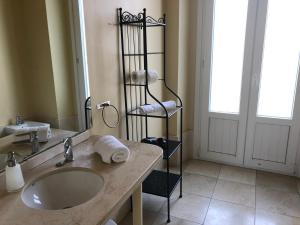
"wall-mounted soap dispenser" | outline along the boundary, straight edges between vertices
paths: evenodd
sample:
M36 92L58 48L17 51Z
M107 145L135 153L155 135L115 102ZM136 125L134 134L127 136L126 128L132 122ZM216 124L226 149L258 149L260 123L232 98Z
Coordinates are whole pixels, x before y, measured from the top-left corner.
M5 170L6 180L6 188L8 192L15 192L21 189L24 185L24 180L21 168L19 163L16 161L14 152L9 152L8 155L7 165Z

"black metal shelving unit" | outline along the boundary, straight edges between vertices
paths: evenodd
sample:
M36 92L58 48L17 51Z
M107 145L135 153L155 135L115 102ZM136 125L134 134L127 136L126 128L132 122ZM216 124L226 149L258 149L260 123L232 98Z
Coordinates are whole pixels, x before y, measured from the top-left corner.
M170 222L170 197L179 183L180 187L180 199L182 196L182 136L183 108L182 101L178 95L171 89L167 86L166 71L166 15L156 20L152 17L146 15L146 8L142 12L135 15L118 8L121 41L122 57L122 71L123 75L126 118L126 124L127 140L140 141L144 138L148 137L149 120L153 118L162 118L165 126L165 134L166 144L163 150L163 158L166 162L166 167L165 171L153 170L143 183L143 192L167 198L168 208L168 218L167 222ZM163 76L157 80L163 82L163 87L175 98L178 103L175 109L171 110L167 110L159 99L155 95L150 92L148 77L147 75L144 83L134 83L131 76L132 71L144 69L148 75L148 57L162 56L163 70ZM147 33L149 29L162 28L163 47L162 51L148 51L147 42ZM176 113L180 113L180 135L179 140L170 140L169 121ZM149 104L150 100L159 104L163 108L162 112L143 114L138 110L138 106ZM170 172L170 158L179 150L180 152L180 164L179 173Z

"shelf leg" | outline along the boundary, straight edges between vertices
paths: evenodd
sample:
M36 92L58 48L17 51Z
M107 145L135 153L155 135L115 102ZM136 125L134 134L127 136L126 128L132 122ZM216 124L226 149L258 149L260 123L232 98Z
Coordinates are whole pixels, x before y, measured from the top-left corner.
M182 198L182 192L183 186L182 188L183 184L182 186L183 181L183 177L181 176L183 176L182 169L182 146L181 144L180 151L180 177L181 175L180 183L180 193L179 198Z
M182 198L182 184L183 180L182 163L183 158L182 154L183 148L183 135L182 137L183 129L183 110L181 107L180 118L180 139L181 143L180 150L180 174L181 178L180 183L180 194L179 198Z
M168 197L168 216L167 223L170 223L171 222L170 217L170 197Z
M143 213L142 196L142 184L140 184L134 192L132 196L133 206L133 225L143 225Z

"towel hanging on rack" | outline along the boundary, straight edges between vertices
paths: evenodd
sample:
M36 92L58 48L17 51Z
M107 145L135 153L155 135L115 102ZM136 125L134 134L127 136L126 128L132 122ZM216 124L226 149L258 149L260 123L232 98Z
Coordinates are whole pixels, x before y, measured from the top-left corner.
M146 71L144 70L136 70L138 71L133 71L131 74L133 82L141 84L145 84L146 82ZM150 69L148 71L148 84L156 82L158 79L158 72L156 70Z
M164 110L162 106L158 103L154 103L147 105L139 106L138 109L140 112L140 113L144 114L156 112L162 111ZM166 102L161 102L168 112L170 110L176 109L176 102L174 101L164 101Z

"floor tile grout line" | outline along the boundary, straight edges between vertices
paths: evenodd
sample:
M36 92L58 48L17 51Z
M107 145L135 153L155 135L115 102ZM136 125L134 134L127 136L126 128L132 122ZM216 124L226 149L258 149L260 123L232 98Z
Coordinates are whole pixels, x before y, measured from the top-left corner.
M239 203L227 201L227 200L220 199L214 198L211 196L207 196L199 194L193 193L183 192L184 194L193 195L204 198L208 199L215 200L226 203L231 204L237 206L245 207L254 209L256 208L254 205L254 207L247 205ZM164 203L162 207L159 209L163 209L161 208L163 207L165 203ZM295 217L298 218L300 217ZM153 210L152 212L154 212ZM282 213L281 215L283 215ZM216 184L215 185L216 187Z
M300 215L299 217L295 216L288 215L280 213L277 212L277 213L270 211L272 212L267 211L267 209L257 209L256 207L256 212L258 210L264 213L275 215L282 216L290 218L297 219L299 220L300 219Z
M267 209L258 209L257 204L257 188L259 187L263 188L270 189L273 191L275 191L288 194L295 194L292 192L288 191L284 191L277 189L272 188L271 186L265 185L261 185L257 184L257 174L258 170L256 170L256 175L255 192L255 225L256 223L256 215L258 211L258 210L268 213L276 215L284 216L293 218L298 219L300 219L300 217L288 215L278 212L274 213L276 212L268 212ZM295 195L297 195L296 193Z
M173 218L177 218L175 219L186 221L197 224L202 225L204 224L202 223L200 223L187 219L180 218L175 216L170 216ZM154 223L153 225L155 225Z
M251 209L255 209L255 207L253 207L237 203L231 202L224 200L216 199L212 198L212 200L213 200L229 204L236 206L244 207L247 208Z
M229 203L234 204L241 206L252 208L256 209L255 208L256 204L255 202L254 207L249 206L247 205L236 203L223 200L214 198L213 196L214 196L216 186L217 185L219 180L224 181L230 182L234 183L247 185L252 186L254 186L255 189L255 185L241 183L239 182L231 181L220 178L221 170L223 166L223 164L220 168L220 169L218 177L217 182L214 189L213 194L211 198L215 200L221 201ZM255 180L256 178L256 169L255 171ZM256 195L256 190L255 193Z
M211 203L213 198L212 198L216 188L219 178L222 166L221 166L219 170L218 177L217 175L216 183L215 183L213 191L211 196L210 199L206 212L204 217L203 222L202 224L206 224L205 223L209 209L210 209Z
M255 185L256 187L261 188L268 189L270 190L279 192L293 195L298 195L298 196L300 195L296 192L289 191L285 190L281 190L276 188L271 187L273 186L267 185Z
M222 171L222 168L228 166L241 169L253 170L255 173L255 182L254 184L243 182L239 182L239 181L227 179L223 177L220 177L221 174L221 170L218 178L219 179L221 179L222 180L234 182L242 184L251 185L255 185L256 183L256 171L255 169L251 169L242 167L227 165L222 165L221 168Z
M204 217L203 220L202 224L204 224L207 217L208 212L211 204L212 198L209 198L209 203Z
M184 194L193 195L194 195L205 198L212 198L212 194L211 196L206 196L202 194L196 193L187 192L183 192Z
M225 200L214 198L211 199L214 200L221 201L226 203L235 205L239 206L246 207L254 209L256 208L248 205L247 205L239 203L227 201Z
M204 196L199 194L189 193L187 194L190 194L203 197L209 199L209 201L206 212L205 211L205 215L203 219L203 223L200 224L204 224L205 222L206 217L212 200L212 196L214 194L215 190L216 187L218 182L222 166L221 164L218 172L218 176L216 177L215 177L204 175L197 173L187 172L185 171L183 172L189 174L194 175L201 176L209 178L213 178L217 181L216 182L213 189L212 195L210 197Z
M192 175L203 176L204 177L218 179L218 175L217 177L215 176L211 176L198 173L189 172L183 171L183 176L184 174L184 173Z
M226 179L222 178L218 178L218 180L220 180L230 182L241 184L243 185L256 186L255 184L251 184L247 183L248 184L240 182Z
M192 175L201 176L209 178L213 178L218 180L219 179L225 181L233 182L236 183L248 185L255 186L256 184L256 175L255 178L255 183L253 184L242 182L241 182L234 180L230 180L225 178L221 178L220 176L221 168L220 171L217 177L213 176L206 175L198 173L192 172L188 172L184 171L183 173L189 174ZM255 171L256 173L256 170Z
M279 177L290 177L287 179L291 179L294 184L295 190L292 190L294 191L288 190L279 190L282 188L273 188L272 185L264 184L260 184L257 186L261 186L269 188L273 190L276 190L289 193L295 193L296 190L297 195L298 194L297 187L296 179L295 178L297 177L294 177L287 175L275 173L266 171L262 171L256 170L257 171L256 175L258 175L258 173L264 174L264 176L269 176L266 174L272 174L273 178L274 176ZM257 179L255 180L257 181ZM257 182L255 183L257 184Z
M271 214L278 215L282 216L289 217L297 219L300 219L300 215L299 217L285 214L283 213L278 212L268 211L268 209L264 208L259 208L256 206L255 208L256 212L259 210L263 212L265 212Z

